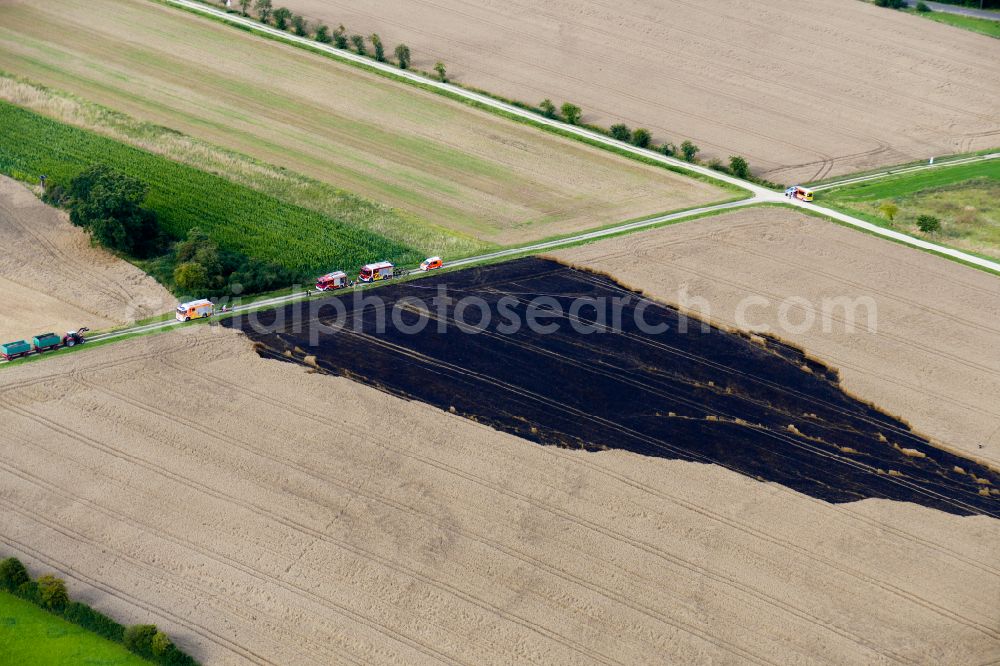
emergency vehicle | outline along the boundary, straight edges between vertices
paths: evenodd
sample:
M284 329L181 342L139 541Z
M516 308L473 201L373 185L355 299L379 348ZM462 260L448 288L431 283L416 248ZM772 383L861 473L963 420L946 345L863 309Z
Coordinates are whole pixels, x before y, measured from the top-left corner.
M361 268L359 274L359 281L367 283L383 280L392 279L394 272L394 264L386 261L366 265Z
M342 271L334 271L318 278L315 286L318 291L324 291L340 289L349 286L349 282L346 273Z
M443 265L443 260L439 257L435 256L425 259L420 265L420 270L425 271L437 269L441 268Z
M796 185L786 189L785 194L786 198L795 198L809 202L813 201L814 197L813 191L802 186Z
M214 305L209 299L200 299L194 301L178 304L176 311L176 319L180 321L190 321L191 319L209 317L214 313Z

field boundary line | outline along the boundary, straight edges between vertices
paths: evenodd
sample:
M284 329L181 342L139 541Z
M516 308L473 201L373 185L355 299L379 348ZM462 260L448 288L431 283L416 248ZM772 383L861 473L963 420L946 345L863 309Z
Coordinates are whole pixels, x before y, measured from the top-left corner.
M890 168L878 172L851 177L836 181L818 184L809 188L815 191L822 191L895 176L916 171L954 166L1000 158L1000 152L995 152L983 155L977 155L950 160L906 166L894 169Z

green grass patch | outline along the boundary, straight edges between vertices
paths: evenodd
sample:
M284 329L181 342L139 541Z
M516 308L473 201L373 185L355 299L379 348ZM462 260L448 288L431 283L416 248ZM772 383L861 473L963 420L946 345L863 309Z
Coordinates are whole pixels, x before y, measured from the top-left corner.
M182 238L191 227L200 227L222 247L254 259L277 264L305 278L335 268L352 268L370 261L385 259L403 264L413 264L422 259L424 252L370 231L358 218L396 215L393 211L343 192L336 215L326 215L284 202L273 196L215 175L79 128L64 124L4 102L0 102L0 172L33 183L43 174L49 176L49 182L65 184L89 164L100 163L144 181L150 186L146 206L156 212L162 227L172 236ZM400 217L397 224L407 223Z
M0 591L0 663L27 666L83 665L92 666L147 666L151 663L130 652L124 647L86 630L11 594Z
M879 225L994 260L1000 257L1000 160L984 161L893 176L882 180L856 184L817 193L817 203L839 210ZM924 233L918 228L917 221L922 214L938 218L942 227L937 233ZM888 220L882 206L887 203L893 203L898 209L893 221Z
M908 13L915 14L934 21L1000 39L1000 15L995 19L987 19L943 12L929 12L923 13L908 9Z

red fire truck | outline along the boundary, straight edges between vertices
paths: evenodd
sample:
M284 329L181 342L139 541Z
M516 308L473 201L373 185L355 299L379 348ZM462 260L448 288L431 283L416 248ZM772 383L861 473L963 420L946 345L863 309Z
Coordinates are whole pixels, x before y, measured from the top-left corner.
M361 268L359 274L359 281L367 283L383 280L391 279L394 274L394 264L386 261L366 265Z
M350 285L346 274L342 271L335 271L317 278L315 287L319 291L324 291L341 289Z

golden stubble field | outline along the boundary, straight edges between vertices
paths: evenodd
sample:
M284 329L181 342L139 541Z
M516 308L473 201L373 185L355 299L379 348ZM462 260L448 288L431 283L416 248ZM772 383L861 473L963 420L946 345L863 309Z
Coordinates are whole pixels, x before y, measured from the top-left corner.
M614 452L584 453L538 446L416 402L404 401L350 380L306 372L304 367L258 358L242 335L214 327L193 327L0 372L0 550L24 559L33 572L53 571L67 579L71 593L124 622L156 622L205 664L642 663L869 663L887 661L983 663L1000 658L1000 571L994 555L1000 543L1000 522L983 516L966 518L880 499L836 506L718 468Z
M839 372L845 390L899 417L944 446L1000 469L1000 360L1000 277L788 209L767 207L748 209L554 253L557 259L605 273L653 298L683 306L721 326L759 329L795 344Z
M71 0L54 4L14 1L0 3L0 69L83 98L310 177L401 210L422 221L496 243L516 243L731 197L728 191L485 113L419 89L147 0Z
M0 255L0 291L3 295L3 304L0 310L0 342L26 338L48 330L62 333L83 326L96 329L119 325L171 310L176 301L164 288L138 268L91 244L86 232L71 225L65 213L45 205L26 186L0 175L0 235L4 240L4 248Z
M458 81L533 104L545 99L576 102L585 110L584 120L607 126L617 122L649 128L657 139L679 142L690 138L703 149L705 158L743 155L767 178L788 184L939 155L995 147L1000 141L1000 44L994 39L857 1L795 0L634 0L593 2L508 0L287 0L286 6L334 26L344 22L352 32L378 32L387 43L407 42L417 67L427 70L442 59Z

